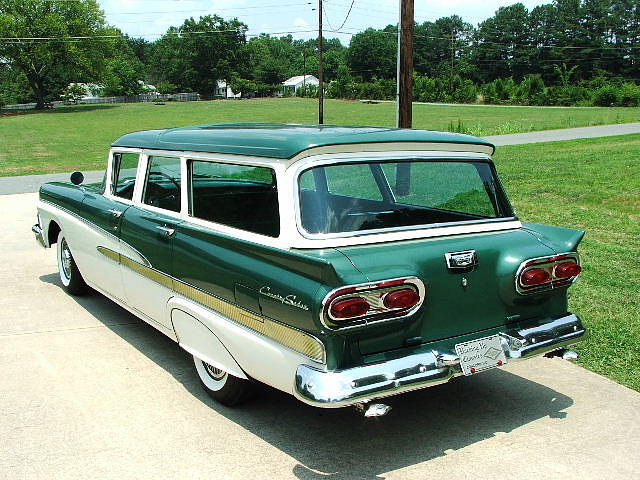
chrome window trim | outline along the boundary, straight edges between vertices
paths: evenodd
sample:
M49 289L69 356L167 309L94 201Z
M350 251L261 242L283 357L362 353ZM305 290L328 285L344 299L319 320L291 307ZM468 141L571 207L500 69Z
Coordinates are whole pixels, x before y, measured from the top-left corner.
M331 331L347 331L355 329L364 328L373 325L401 320L409 317L419 310L423 304L426 297L426 288L423 281L417 277L411 276L407 277L399 277L395 278L350 285L346 285L333 289L325 295L322 301L319 316L321 324ZM374 291L377 289L369 289L369 287L388 282L400 281L412 285L417 289L420 299L418 303L404 314L399 316L374 320L367 320L365 316L353 320L360 323L352 325L339 326L328 322L324 315L330 302L342 297L343 295L333 298L336 293L347 288L356 288L355 292L344 293L344 297L357 296L357 289L361 289L361 291ZM398 289L401 289L401 285L397 285ZM384 286L379 289L385 289Z

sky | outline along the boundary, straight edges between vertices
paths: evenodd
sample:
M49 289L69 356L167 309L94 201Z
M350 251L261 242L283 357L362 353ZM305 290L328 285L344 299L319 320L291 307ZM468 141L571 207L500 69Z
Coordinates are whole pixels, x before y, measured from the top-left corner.
M263 33L279 36L290 33L296 38L306 39L315 37L318 24L317 0L97 0L105 13L108 22L133 37L141 37L151 40L157 39L171 26L180 26L186 18L202 16L215 13L226 19L237 18L249 26L248 36ZM399 0L323 0L324 8L324 29L337 30L344 33L325 32L325 38L338 38L347 46L352 35L369 27L380 28L398 21ZM461 16L463 20L474 25L492 16L498 8L518 3L514 0L414 0L415 20L420 23L455 14ZM530 10L538 5L551 3L551 0L519 0ZM352 2L353 6L347 18Z

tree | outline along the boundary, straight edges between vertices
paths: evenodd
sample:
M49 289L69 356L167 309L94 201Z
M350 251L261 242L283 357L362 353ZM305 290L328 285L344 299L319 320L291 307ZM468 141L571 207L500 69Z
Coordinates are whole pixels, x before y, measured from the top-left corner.
M247 25L236 19L226 20L216 15L206 15L197 21L192 18L188 19L179 27L170 27L166 34L155 43L153 58L153 70L158 80L173 83L183 90L196 91L205 95L215 95L218 80L230 80L232 76L246 69L244 65L247 60L242 54L246 39Z
M70 1L61 2L50 0L3 0L0 4L0 37L16 39L0 42L0 57L7 60L10 67L23 72L36 99L36 108L44 108L46 101L59 93L71 81L94 81L104 68L104 61L112 46L107 39L97 37L113 35L112 31L106 28L104 16L96 0ZM68 37L82 37L73 40ZM33 38L44 38L47 40L37 40Z
M347 54L347 63L350 69L353 74L362 77L365 81L369 81L374 77L390 79L395 78L396 74L397 40L397 27L389 25L382 30L378 30L370 28L353 36L350 43Z
M519 80L523 78L525 74L532 73L530 67L530 58L533 53L530 32L527 26L529 22L529 12L521 2L506 7L502 7L497 10L494 16L486 20L479 25L474 38L476 45L473 61L481 75L483 81L501 78L513 77Z

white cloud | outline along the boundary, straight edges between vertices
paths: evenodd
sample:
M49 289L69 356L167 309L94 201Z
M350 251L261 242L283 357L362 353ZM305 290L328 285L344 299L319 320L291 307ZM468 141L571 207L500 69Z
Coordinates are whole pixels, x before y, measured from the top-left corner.
M298 17L293 21L293 25L297 28L306 29L310 28L310 26L308 22L302 18Z

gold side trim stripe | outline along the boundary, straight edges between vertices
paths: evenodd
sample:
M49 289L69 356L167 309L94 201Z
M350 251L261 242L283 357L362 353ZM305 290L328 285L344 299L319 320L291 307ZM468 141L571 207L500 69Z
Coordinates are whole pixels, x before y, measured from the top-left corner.
M323 363L325 359L324 345L316 338L304 332L284 325L262 316L253 313L188 284L140 263L126 256L105 247L98 246L97 250L105 256L166 287L185 297L198 303L222 315L243 326L274 340L279 343L318 362Z

